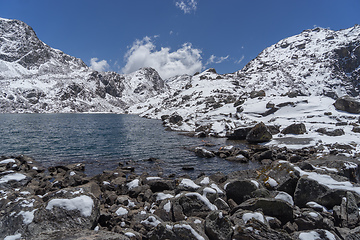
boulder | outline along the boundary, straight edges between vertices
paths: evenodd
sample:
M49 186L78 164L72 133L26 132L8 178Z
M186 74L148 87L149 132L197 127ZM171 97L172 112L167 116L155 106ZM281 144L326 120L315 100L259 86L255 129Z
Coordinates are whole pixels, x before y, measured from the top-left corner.
M296 123L292 124L285 128L280 132L283 134L302 134L306 133L306 128L304 124L302 123Z
M173 212L175 221L179 221L183 220L187 217L191 217L189 216L196 217L205 218L209 213L211 211L217 210L217 207L209 201L209 199L204 196L199 194L200 193L192 192L186 192L184 193L183 193L178 197L172 200Z
M250 98L265 97L266 95L264 90L261 90L257 91L255 90L250 93Z
M228 139L235 140L245 140L246 138L246 137L252 128L253 127L240 127L242 128L238 128L234 130L234 132L228 135L227 136Z
M258 209L262 209L263 213L266 215L278 218L282 223L283 224L284 224L289 221L293 221L293 206L289 203L285 201L280 199L268 198L252 198L242 203L236 208L233 211L237 209L242 209L247 210L254 211Z
M340 226L345 227L352 229L358 226L359 220L360 222L359 211L355 197L352 192L346 192L346 196L343 198L340 206L335 206L334 209L333 207L335 220Z
M100 215L100 207L99 200L94 197L91 193L86 193L84 189L80 188L76 189L67 189L51 194L48 200L36 212L35 210L33 221L27 226L27 234L31 236L34 235L38 235L43 232L56 231L63 231L69 229L76 229L80 230L87 229L94 229Z
M227 240L231 240L232 239L233 231L233 226L231 221L227 215L226 217L224 211L213 211L206 217L205 222L205 231L209 239Z
M352 132L359 133L360 133L360 127L358 126L354 126L352 130Z
M168 119L169 123L174 124L180 124L183 120L182 116L181 116L177 114L175 114L171 115Z
M339 98L335 101L334 105L337 110L346 111L344 112L359 114L360 112L360 101L356 99L349 96L344 96Z
M272 138L272 136L269 130L263 122L261 122L254 126L248 133L246 137L246 140L251 143L258 143L267 142L271 140Z
M212 152L202 147L196 147L194 150L195 154L200 157L206 158L210 158L215 157L215 154Z
M343 129L339 129L329 130L325 128L320 128L315 131L318 132L328 136L340 136L345 134L344 130Z
M154 230L148 233L148 239L165 240L176 240L180 239L197 240L201 239L204 240L209 240L203 229L198 225L200 224L195 224L194 221L190 222L186 221L182 221L173 223L170 222L166 222L158 224Z
M234 229L234 233L232 239L241 240L254 239L265 240L291 240L292 238L288 234L281 231L271 229L267 221L265 216L260 212L253 212L239 209L238 211L231 216L231 220L235 223Z
M343 199L346 195L347 190L345 188L341 188L333 189L315 180L310 178L306 174L299 179L294 195L294 200L296 205L300 207L304 207L307 202L316 202L324 206L329 209L331 209L336 205L340 205ZM359 202L359 195L353 192L357 202ZM338 182L339 184L342 182Z
M298 225L298 230L302 231L304 230L319 229L323 229L332 230L334 227L334 220L332 216L328 212L329 216L327 217L322 216L322 214L312 210L313 209L301 209L301 211L297 212L295 216L294 222Z
M238 205L239 204L252 197L252 193L257 190L259 189L259 184L254 180L234 180L227 183L224 188L225 188L227 199L231 199L235 201Z
M279 191L283 191L291 195L293 195L295 191L297 184L298 180L300 177L299 173L295 170L294 165L286 161L281 160L273 162L270 166L265 167L263 171L260 172L259 179L264 185L269 187L270 189L274 189Z

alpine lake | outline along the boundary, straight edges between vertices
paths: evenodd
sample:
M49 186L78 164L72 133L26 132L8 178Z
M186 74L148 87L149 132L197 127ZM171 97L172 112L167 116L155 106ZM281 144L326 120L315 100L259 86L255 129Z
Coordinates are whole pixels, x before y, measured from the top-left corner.
M61 114L0 114L0 155L7 156L17 156L23 154L33 158L45 167L78 163L84 163L86 167L85 173L90 176L102 173L105 170L113 170L120 165L126 167L133 167L136 173L140 174L146 172L154 176L174 174L178 176L186 174L192 177L197 177L200 173L211 174L218 172L227 173L256 167L256 163L240 163L227 161L218 157L210 158L200 158L188 148L202 146L206 143L212 147L205 147L210 150L214 150L226 145L232 145L245 148L243 143L228 140L224 138L202 138L190 137L171 131L166 131L160 120L145 119L135 115L109 114L83 114L73 113Z

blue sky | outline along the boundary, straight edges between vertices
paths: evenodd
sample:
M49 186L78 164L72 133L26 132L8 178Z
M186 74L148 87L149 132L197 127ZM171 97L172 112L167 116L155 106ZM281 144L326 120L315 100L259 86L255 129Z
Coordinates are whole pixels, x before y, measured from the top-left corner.
M0 0L0 17L21 20L31 26L43 42L68 54L80 58L88 65L98 70L108 70L128 73L140 67L150 66L156 68L164 78L183 73L190 73L212 67L220 73L228 73L238 71L265 48L284 38L297 34L306 29L311 29L317 26L334 30L348 28L360 23L360 0L286 0L131 0L64 0L60 1L48 0Z

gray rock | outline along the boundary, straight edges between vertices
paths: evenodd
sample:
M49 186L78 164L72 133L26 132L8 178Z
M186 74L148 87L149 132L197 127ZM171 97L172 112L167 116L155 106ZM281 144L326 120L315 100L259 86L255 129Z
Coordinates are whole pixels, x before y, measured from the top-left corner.
M261 91L252 91L250 94L250 98L265 97L266 95L264 90L259 90Z
M254 182L250 180L233 180L235 181L231 181L225 185L226 187L225 189L227 198L230 199L234 200L237 204L239 204L252 197L252 193L257 190L259 189L258 185Z
M274 189L279 191L283 191L291 195L293 195L295 191L297 184L298 180L300 177L299 173L295 170L294 165L286 161L275 161L268 167L266 167L265 171L261 171L261 173L259 176L259 180L266 186L270 179L272 179L276 181L277 185L272 187L270 186L269 185L270 189Z
M194 150L195 154L200 157L206 158L210 158L215 157L215 154L212 152L202 147L196 147Z
M336 206L333 208L334 212L335 219L340 226L349 228L351 229L357 227L360 220L359 215L359 211L354 194L350 192L346 192L346 196L342 198L342 201L340 206Z
M157 225L157 227L152 231L148 233L149 239L154 240L175 240L182 239L197 240L201 239L205 240L209 240L209 239L204 232L204 230L192 221L192 222L185 221L182 221L173 223L167 222L165 222Z
M230 134L226 137L229 139L234 140L245 140L246 138L246 137L252 128L253 127L240 127L242 128L238 128L233 131L234 132Z
M342 198L346 196L347 189L330 189L329 187L325 186L314 180L309 178L305 175L300 178L296 187L294 195L294 200L296 205L300 207L304 207L307 202L313 201L318 203L324 206L329 209L332 209L336 205L340 205L342 201ZM357 202L359 201L359 195L353 192Z
M271 140L272 138L272 136L269 130L263 122L261 122L254 126L249 132L246 137L246 140L251 143L258 143L267 142Z
M345 134L344 130L342 129L327 130L326 128L320 128L315 131L318 132L324 134L328 136L340 136Z
M278 230L274 230L270 228L263 214L259 212L251 212L247 211L239 210L231 218L236 224L234 228L234 234L232 239L241 240L253 239L266 240L291 240L292 238L286 233Z
M100 209L99 200L95 198L92 194L86 193L83 189L77 188L79 189L65 189L52 194L49 200L34 213L33 221L27 226L27 235L38 235L42 232L53 231L62 231L68 229L76 229L80 230L85 229L92 229L96 226L100 213Z
M206 217L205 222L205 231L209 239L227 240L231 240L232 239L233 231L233 226L228 216L225 216L225 213L221 211L213 211Z
M319 213L309 209L300 209L302 210L298 213L297 213L295 218L294 221L297 225L298 226L298 230L303 231L303 230L320 229L325 229L330 230L334 229L334 224L333 220L335 219L324 218L321 213Z
M196 217L205 218L211 210L212 211L217 210L217 207L210 202L206 197L198 193L192 192L184 192L178 197L172 200L173 212L175 221L179 221L183 220L187 217Z
M357 114L360 113L360 101L354 98L348 96L344 96L339 98L335 101L334 105L337 110L345 111L346 112L353 113Z
M180 115L176 114L174 114L170 116L168 120L169 120L169 123L174 124L180 124L183 120L183 119Z
M262 209L262 210L265 215L272 216L277 218L284 224L289 221L292 221L294 216L293 215L293 206L289 203L285 201L279 199L263 198L252 198L242 203L236 208L233 211L240 208L243 209L254 211L258 209Z
M306 133L306 128L304 124L302 123L296 124L298 123L293 123L295 124L292 124L285 128L280 132L283 134L302 134Z

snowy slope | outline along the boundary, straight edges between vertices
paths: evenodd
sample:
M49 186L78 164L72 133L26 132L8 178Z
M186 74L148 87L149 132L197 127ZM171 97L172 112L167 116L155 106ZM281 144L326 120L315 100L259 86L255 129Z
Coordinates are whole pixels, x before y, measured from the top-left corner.
M176 131L192 131L199 133L216 136L225 136L238 127L252 126L261 121L268 125L278 126L280 130L293 123L304 123L308 131L306 135L296 136L300 140L301 144L281 134L274 135L275 140L271 144L291 146L295 147L318 144L322 142L329 144L359 142L359 134L352 131L353 126L359 124L359 116L335 110L333 103L339 96L348 95L359 98L360 54L360 26L338 31L318 28L304 31L298 35L282 40L266 49L250 62L241 70L232 74L219 75L212 68L194 76L183 75L166 81L170 87L170 91L129 108L130 113L138 113L145 117L163 119L166 126ZM320 128L325 128L329 130L343 129L346 135L330 137L315 131ZM167 116L181 116L182 121L174 122L166 120ZM269 112L271 105L278 109L274 112ZM354 151L359 153L360 147L355 147Z
M277 43L266 49L250 62L241 70L236 73L240 80L241 85L245 86L250 89L263 89L270 95L286 94L295 90L304 95L325 95L335 98L347 94L355 96L359 96L360 32L360 26L356 25L354 27L344 30L336 31L320 28L316 28L312 30L306 30L298 35L284 39Z
M123 113L128 106L163 92L165 86L163 81L155 70L146 67L130 75L121 75L113 72L99 73L92 70L80 59L68 55L59 50L54 49L39 40L31 27L20 21L0 18L0 112L114 112Z

